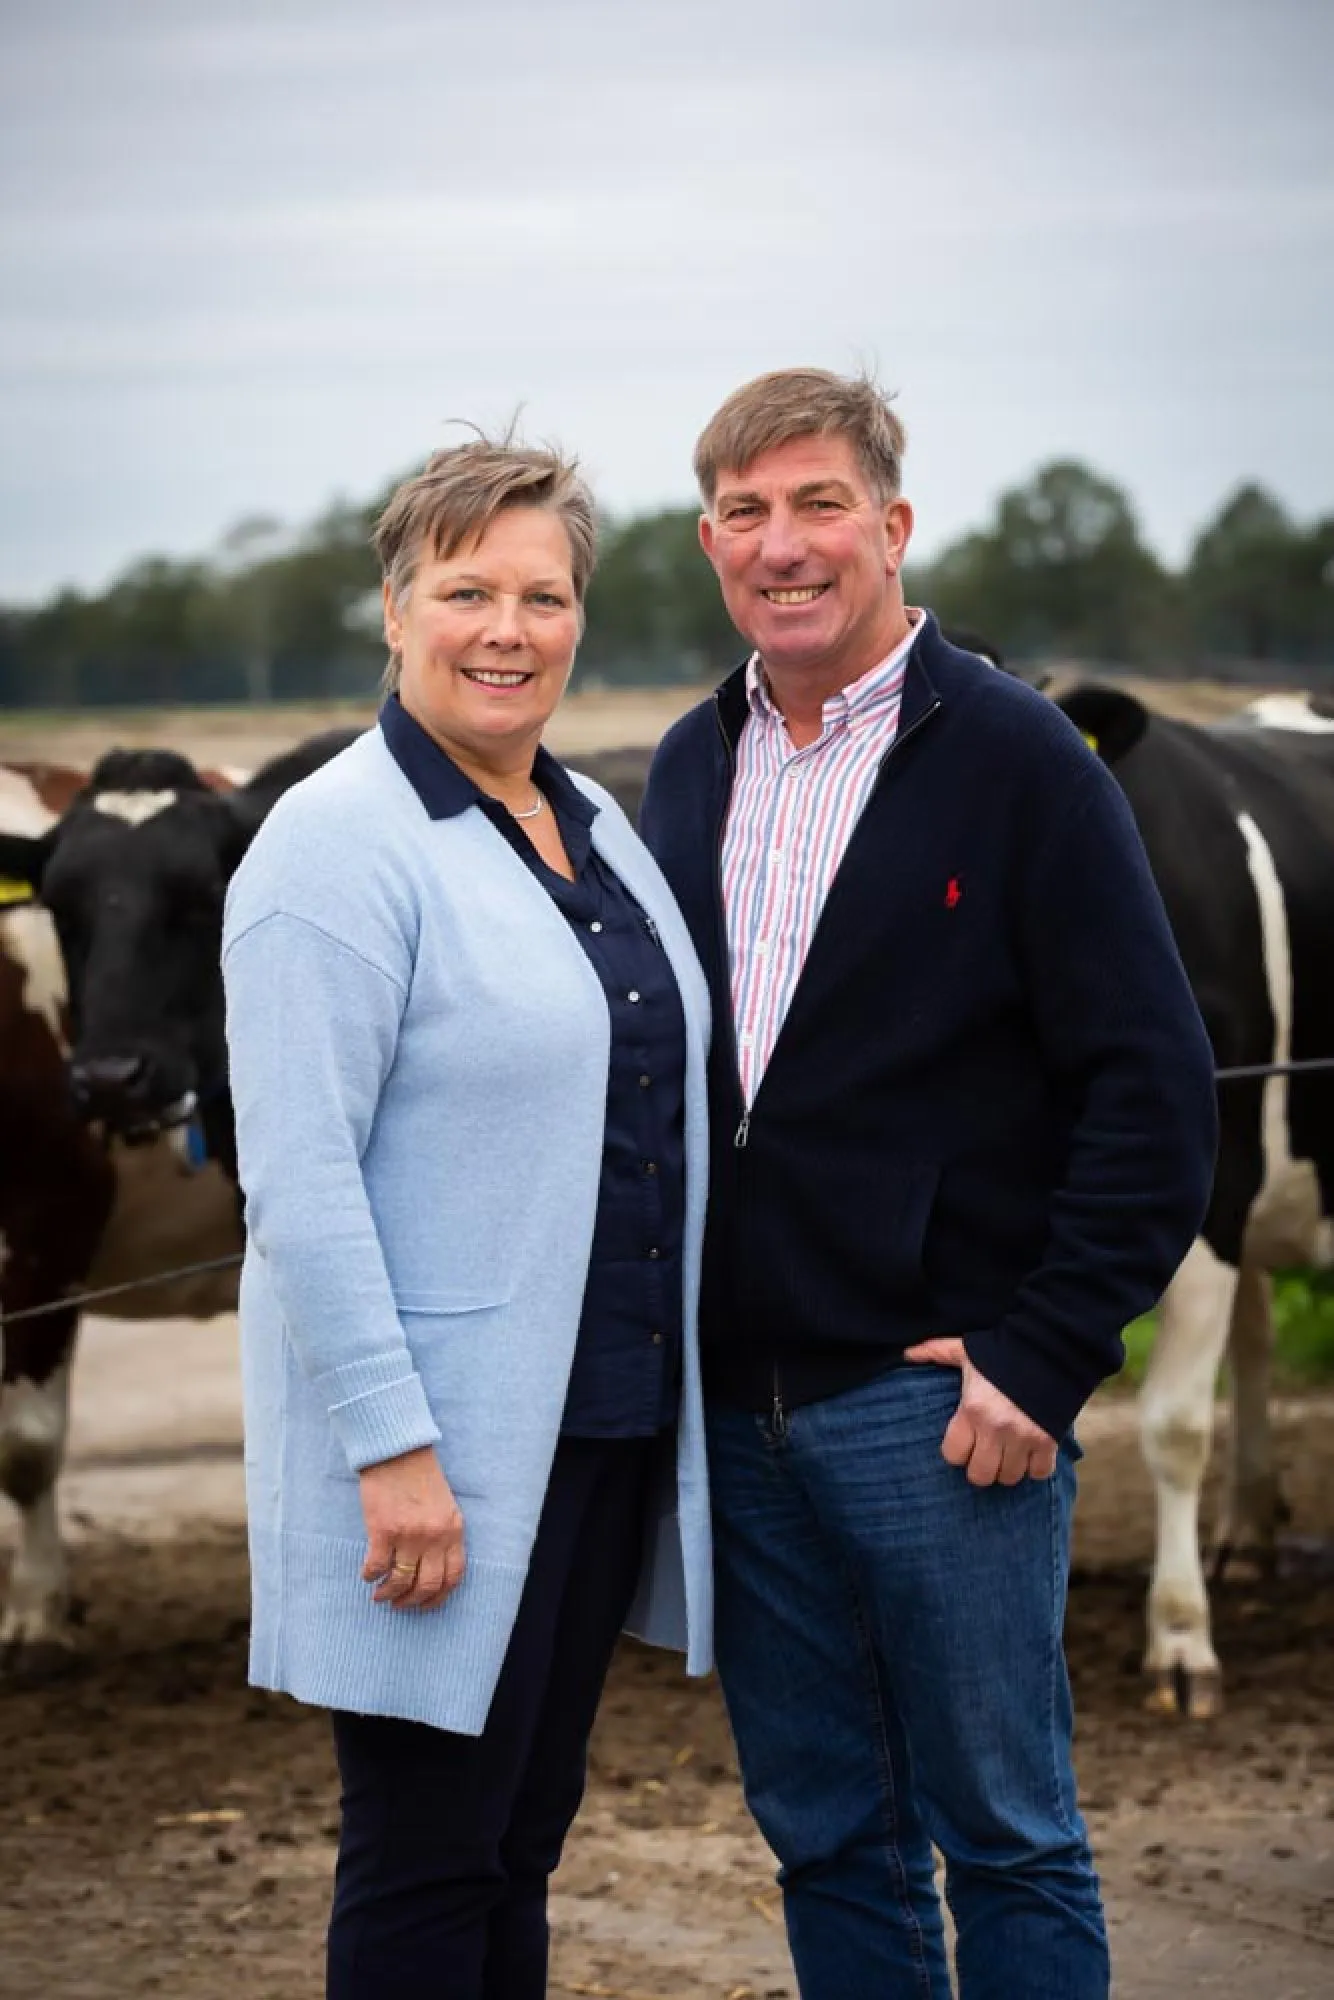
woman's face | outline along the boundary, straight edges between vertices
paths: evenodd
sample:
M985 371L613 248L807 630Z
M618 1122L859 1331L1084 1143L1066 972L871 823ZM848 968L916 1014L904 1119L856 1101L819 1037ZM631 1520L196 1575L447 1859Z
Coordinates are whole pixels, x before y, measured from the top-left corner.
M399 695L404 707L447 751L464 762L497 769L526 768L566 685L582 625L572 579L570 542L560 518L547 508L518 505L501 510L480 538L445 560L424 547L415 577L403 601L396 603L385 583L385 638L401 660Z

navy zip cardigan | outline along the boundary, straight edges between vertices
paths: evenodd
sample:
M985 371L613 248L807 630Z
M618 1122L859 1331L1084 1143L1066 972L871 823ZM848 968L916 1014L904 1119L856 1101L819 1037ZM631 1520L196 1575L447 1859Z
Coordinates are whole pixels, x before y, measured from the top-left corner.
M641 828L678 898L709 980L716 1023L711 1058L712 1173L701 1312L706 1387L755 1409L826 1395L899 1360L906 1345L936 1335L962 1335L975 1366L1053 1436L1061 1437L1099 1381L1122 1365L1121 1329L1157 1299L1198 1230L1210 1192L1217 1129L1212 1054L1130 811L1115 782L1053 703L946 641L928 613L909 660L899 730L831 888L793 1001L748 1114L742 1109L718 861L738 738L747 716L743 668L672 728L655 754Z

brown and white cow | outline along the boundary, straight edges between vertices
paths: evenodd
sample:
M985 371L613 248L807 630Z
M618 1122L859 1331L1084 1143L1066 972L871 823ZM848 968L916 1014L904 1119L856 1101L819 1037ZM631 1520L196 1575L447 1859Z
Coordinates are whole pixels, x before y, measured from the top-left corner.
M223 890L248 840L279 793L350 739L338 731L277 759L226 796L228 781L168 752L111 752L89 776L51 765L0 765L0 1315L240 1251L241 1235L225 1071L218 948ZM66 1660L74 1647L68 1574L56 1507L78 1313L71 1309L5 1327L0 1365L0 1488L20 1509L20 1540L0 1609L0 1665L36 1673ZM130 1293L98 1309L119 1317L210 1316L235 1304L236 1270L232 1268ZM201 1125L213 1136L202 1157L193 1141Z
M0 900L0 1312L10 1314L57 1299L68 1292L132 1279L239 1250L240 1231L234 1190L219 1167L191 1167L175 1134L133 1148L91 1130L76 1116L66 1073L66 981L54 925L44 908ZM73 1644L68 1566L57 1518L57 1483L64 1455L70 1366L77 1332L77 1309L6 1327L0 1359L0 1489L20 1510L19 1542L0 1609L0 1664L40 1672L68 1658ZM41 836L82 788L83 775L57 766L0 766L0 832ZM128 1295L107 1308L126 1316L179 1314L203 1317L232 1308L236 1296L234 1270Z

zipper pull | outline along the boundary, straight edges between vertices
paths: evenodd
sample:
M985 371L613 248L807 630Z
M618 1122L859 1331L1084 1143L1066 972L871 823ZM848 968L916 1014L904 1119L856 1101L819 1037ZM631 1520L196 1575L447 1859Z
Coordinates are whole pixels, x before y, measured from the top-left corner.
M747 1144L750 1125L750 1111L748 1107L743 1111L743 1116L734 1136L734 1148L738 1150L744 1149Z

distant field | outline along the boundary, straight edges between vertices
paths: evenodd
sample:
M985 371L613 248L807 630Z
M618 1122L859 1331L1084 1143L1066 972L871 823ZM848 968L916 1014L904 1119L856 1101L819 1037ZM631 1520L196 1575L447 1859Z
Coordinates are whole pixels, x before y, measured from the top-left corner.
M1106 680L1142 701L1147 707L1180 720L1206 723L1221 719L1256 700L1283 691L1275 685L1251 686L1197 679L1161 680L1132 675L1100 675L1079 669L1058 668L1053 671L1047 690L1058 697L1080 681Z
M86 766L111 746L172 748L210 765L252 768L307 736L335 726L372 723L377 708L374 700L359 703L280 705L262 708L188 708L75 712L12 711L0 719L0 757L43 760ZM597 750L655 744L671 723L706 691L698 687L592 690L568 695L547 730L547 743L557 755L571 757Z
M372 722L377 704L370 696L366 701L228 708L135 709L73 712L13 711L0 718L0 757L38 759L86 766L109 747L170 747L211 765L251 768L304 737L329 727ZM673 688L597 689L568 695L552 720L546 738L555 753L566 757L619 747L654 745L672 722L708 690L698 685ZM1271 688L1261 689L1201 681L1162 682L1118 676L1117 684L1161 711L1187 720L1208 721L1232 712ZM1058 669L1052 684L1058 690L1086 675Z

